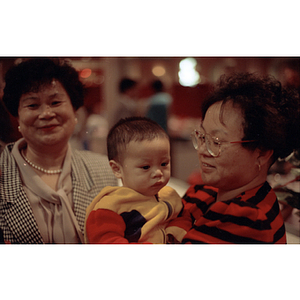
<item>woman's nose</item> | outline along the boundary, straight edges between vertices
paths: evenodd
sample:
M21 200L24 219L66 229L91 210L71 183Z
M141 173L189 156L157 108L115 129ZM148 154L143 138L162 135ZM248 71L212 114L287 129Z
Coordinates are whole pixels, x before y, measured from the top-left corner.
M45 105L41 107L41 112L39 116L41 118L50 118L54 116L55 114L52 109L49 105Z
M207 143L199 143L198 146L198 151L197 149L198 155L204 155L211 156L209 152L208 151L206 144Z

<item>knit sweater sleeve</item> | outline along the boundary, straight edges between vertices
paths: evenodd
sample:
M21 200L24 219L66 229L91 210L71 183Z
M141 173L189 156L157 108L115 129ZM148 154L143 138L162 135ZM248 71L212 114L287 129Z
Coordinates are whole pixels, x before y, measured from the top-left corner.
M170 222L166 230L169 238L170 243L175 242L181 242L186 233L191 229L196 219L201 218L209 205L215 200L213 196L217 191L210 191L210 194L207 194L207 191L203 192L203 186L194 185L189 187L187 191L182 200L183 204L183 208L177 218L176 218Z
M121 244L129 244L128 240L124 236L124 234L126 227L125 223L122 217L116 213L110 210L106 209L99 209L91 211L86 221L86 225L87 239L89 243L94 244L114 244L112 243Z
M192 219L191 214L188 209L187 210L185 206L186 204L185 200L182 200L184 206L178 217L170 221L166 229L166 233L168 237L168 243L180 243L185 235L192 226Z

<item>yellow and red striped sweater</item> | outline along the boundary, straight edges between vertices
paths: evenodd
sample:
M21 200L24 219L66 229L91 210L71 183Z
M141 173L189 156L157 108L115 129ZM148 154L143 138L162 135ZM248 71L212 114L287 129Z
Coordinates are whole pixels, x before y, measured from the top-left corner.
M100 243L109 244L116 243L120 244L129 243L166 243L166 237L165 228L170 220L174 219L178 215L182 208L182 200L175 190L168 186L166 186L160 190L157 197L153 197L145 196L129 188L123 187L114 187L108 186L103 189L92 202L87 209L86 213L85 228L85 243Z

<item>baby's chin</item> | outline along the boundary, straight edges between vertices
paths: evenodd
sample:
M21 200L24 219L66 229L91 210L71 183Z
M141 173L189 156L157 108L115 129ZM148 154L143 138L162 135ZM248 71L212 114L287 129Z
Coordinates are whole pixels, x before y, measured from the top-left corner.
M148 197L152 197L157 196L158 192L162 189L160 188L158 189L154 190L156 191L141 192L140 193L145 196Z

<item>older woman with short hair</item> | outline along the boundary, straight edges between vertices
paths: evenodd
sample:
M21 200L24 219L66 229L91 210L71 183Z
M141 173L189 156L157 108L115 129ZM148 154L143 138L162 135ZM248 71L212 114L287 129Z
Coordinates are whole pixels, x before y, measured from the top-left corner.
M7 145L1 155L0 160L0 167L2 174L0 185L0 225L5 243L83 243L85 212L86 208L103 187L110 185L116 185L116 181L108 163L107 157L86 151L79 151L71 149L69 141L77 122L76 115L76 110L83 105L83 86L75 69L66 63L56 60L38 58L30 59L12 67L6 74L3 101L10 113L17 118L19 125L19 130L23 137L16 142Z
M271 77L261 77L255 74L243 73L230 76L222 76L216 89L204 103L202 107L202 121L199 127L193 134L193 142L198 154L203 185L191 186L184 197L184 209L179 218L172 222L168 230L171 240L176 225L180 227L181 237L179 243L286 243L285 227L276 196L274 192L266 180L269 168L279 158L285 158L296 149L300 147L300 108L299 95L291 91L284 89L278 81Z

